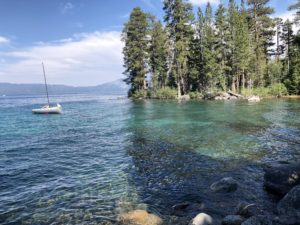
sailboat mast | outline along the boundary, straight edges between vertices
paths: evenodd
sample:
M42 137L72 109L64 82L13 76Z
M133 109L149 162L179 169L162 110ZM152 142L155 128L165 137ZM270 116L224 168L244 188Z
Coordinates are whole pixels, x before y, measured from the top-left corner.
M43 62L42 63L43 71L45 84L47 99L49 107L50 105L49 96L48 92L47 81L46 79L45 70Z

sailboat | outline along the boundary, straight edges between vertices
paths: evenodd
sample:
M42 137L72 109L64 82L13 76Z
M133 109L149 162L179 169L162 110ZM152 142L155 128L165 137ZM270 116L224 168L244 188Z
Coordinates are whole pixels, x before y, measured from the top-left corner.
M61 114L62 112L62 106L59 104L58 104L55 106L51 106L50 104L48 90L46 77L45 70L43 62L42 65L43 71L45 86L47 99L47 103L49 103L41 108L37 109L32 109L32 112L36 114Z

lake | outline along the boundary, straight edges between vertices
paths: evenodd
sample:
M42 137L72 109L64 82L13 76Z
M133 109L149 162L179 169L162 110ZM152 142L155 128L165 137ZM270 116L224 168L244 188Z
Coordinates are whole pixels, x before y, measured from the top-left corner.
M100 224L106 221L114 221L118 214L136 209L145 209L160 216L168 223L175 215L172 206L187 201L201 206L204 211L217 218L228 215L240 199L259 204L262 210L268 210L275 200L263 190L263 165L279 160L292 160L300 158L300 100L265 100L259 103L249 103L245 101L192 101L186 102L147 100L134 101L113 96L84 96L51 96L52 102L60 102L63 107L63 115L33 115L30 109L42 106L46 99L39 97L0 97L0 224ZM230 195L213 194L209 188L212 183L225 176L231 176L238 180L240 185L238 191ZM187 212L187 217L192 217L194 212Z

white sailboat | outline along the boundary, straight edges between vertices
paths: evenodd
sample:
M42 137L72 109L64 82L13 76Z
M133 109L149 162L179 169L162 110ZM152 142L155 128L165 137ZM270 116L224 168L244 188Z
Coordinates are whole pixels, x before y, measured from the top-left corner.
M46 76L43 62L42 64L44 77L46 93L48 104L42 107L43 108L36 109L32 109L32 112L36 114L61 114L62 112L62 106L59 104L54 105L56 106L51 106L50 104L48 90Z

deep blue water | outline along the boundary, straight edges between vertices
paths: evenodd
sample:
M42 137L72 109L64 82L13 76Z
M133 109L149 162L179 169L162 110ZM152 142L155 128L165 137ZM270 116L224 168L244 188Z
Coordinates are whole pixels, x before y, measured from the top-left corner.
M279 160L294 160L300 158L300 100L268 100L253 104L243 101L221 102L200 102L152 101L134 101L106 96L53 96L52 100L63 105L63 115L33 115L30 109L42 106L45 100L39 97L0 97L0 224L96 224L106 221L113 221L120 213L136 209L146 209L161 216L167 222L173 214L172 205L187 201L201 205L202 210L218 218L230 212L240 199L257 203L263 211L273 205L273 199L262 190L263 164ZM210 184L225 176L232 176L238 180L240 184L238 191L231 195L215 195L209 189Z

